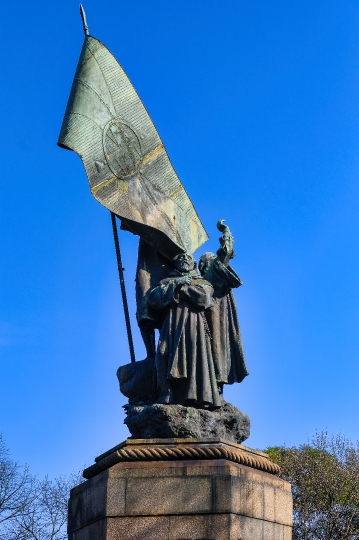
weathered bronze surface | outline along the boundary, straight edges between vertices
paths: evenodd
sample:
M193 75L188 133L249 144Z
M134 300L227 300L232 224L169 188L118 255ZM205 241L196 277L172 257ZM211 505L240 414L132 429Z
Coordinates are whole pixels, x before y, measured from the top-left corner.
M155 328L160 329L162 324L162 314L153 308L149 302L149 296L152 289L173 270L173 266L150 245L141 238L139 242L138 256L136 274L136 317L144 343L146 350L147 358L154 358L156 352L155 339Z
M243 284L228 262L235 256L233 248L234 238L222 219L216 225L222 234L217 254L205 253L199 261L200 276L193 254L208 238L195 210L172 166L163 144L155 127L138 95L119 63L102 43L89 35L85 14L81 5L85 39L75 75L58 142L59 146L76 151L82 159L94 197L111 211L120 280L131 356L132 366L122 366L118 372L121 390L129 398L131 406L160 404L175 405L213 410L224 408L223 385L242 381L248 373L244 357L235 301L232 289ZM115 215L121 218L121 228L140 236L136 280L137 319L146 350L146 359L136 364L132 339ZM157 347L155 341L155 328L160 332Z
M234 239L228 227L220 220L217 224L217 228L223 233L219 240L221 245L216 254L208 252L200 257L199 269L204 279L210 282L214 289L212 309L204 311L212 339L212 352L216 373L218 385L240 383L248 374L244 355L235 299L232 289L242 285L242 281L228 262L236 256L233 249Z
M155 310L165 311L155 358L159 396L157 403L173 403L203 406L220 406L221 402L217 385L211 349L210 336L205 320L204 311L213 305L212 299L213 289L209 282L203 280L194 268L195 261L190 255L180 254L175 261L175 268L166 279L162 280L159 285L152 290L149 296L149 302Z
M75 75L58 142L59 146L73 150L81 157L86 170L92 194L102 204L118 216L127 220L131 225L132 230L166 257L171 258L182 251L192 253L206 241L208 237L190 200L172 165L158 133L140 98L119 63L105 46L93 37L86 35Z

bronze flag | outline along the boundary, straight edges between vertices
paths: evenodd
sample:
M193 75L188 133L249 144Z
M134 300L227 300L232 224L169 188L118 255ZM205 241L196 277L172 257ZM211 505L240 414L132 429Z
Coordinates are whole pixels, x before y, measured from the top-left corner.
M75 151L82 159L93 196L103 205L126 222L130 229L168 258L184 251L192 253L206 241L208 237L195 209L173 167L158 133L140 98L120 65L107 48L99 40L87 35L81 52L58 141L58 146Z

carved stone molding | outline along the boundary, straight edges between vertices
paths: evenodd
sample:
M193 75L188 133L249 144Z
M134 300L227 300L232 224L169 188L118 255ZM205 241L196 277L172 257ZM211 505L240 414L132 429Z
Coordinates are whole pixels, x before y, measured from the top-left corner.
M87 468L83 472L84 478L89 479L120 462L149 461L203 460L227 460L275 475L279 473L279 466L269 460L268 455L263 452L253 450L242 445L218 438L194 439L185 439L129 439L103 454L95 459L95 464Z

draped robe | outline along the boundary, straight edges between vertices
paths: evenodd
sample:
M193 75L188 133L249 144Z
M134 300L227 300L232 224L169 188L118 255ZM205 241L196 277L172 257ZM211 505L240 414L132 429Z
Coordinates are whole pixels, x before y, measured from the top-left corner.
M213 259L203 277L212 284L214 289L213 300L214 305L211 309L206 311L206 316L212 339L212 354L215 367L216 376L218 383L232 384L236 382L239 383L249 374L247 368L245 360L235 300L232 288L236 288L242 285L242 281L230 265L226 265L220 261L218 257Z
M189 272L193 279L191 285L184 285L176 286L175 279L182 275L177 269L167 278L162 280L159 285L152 290L149 296L149 302L154 309L164 311L163 320L155 360L158 388L162 398L162 402L168 403L191 404L201 407L210 406L219 407L221 404L212 354L210 333L209 333L204 312L212 306L213 287L194 271Z

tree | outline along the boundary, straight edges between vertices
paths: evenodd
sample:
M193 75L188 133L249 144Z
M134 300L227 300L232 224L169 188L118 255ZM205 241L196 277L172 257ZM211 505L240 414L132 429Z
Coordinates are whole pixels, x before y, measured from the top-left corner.
M281 467L280 476L292 484L294 505L293 526L293 540L359 540L359 444L355 445L341 435L329 437L327 433L323 432L315 435L307 444L292 448L280 447L272 447L267 450L271 459Z
M31 475L27 466L21 467L12 459L0 433L0 540L64 540L68 537L66 532L67 516L67 502L71 488L83 481L79 473L61 477L50 480L47 476L42 481Z
M14 522L22 515L29 511L31 505L35 499L34 486L35 482L34 478L30 473L28 467L20 467L17 462L12 460L1 434L0 435L0 531L4 534L9 534L13 527Z
M60 477L50 481L48 477L41 481L37 481L35 489L36 495L26 512L22 512L16 519L14 530L15 534L14 540L63 540L67 539L66 525L67 525L67 502L71 488L78 484L81 481L77 475L71 475L68 477Z

